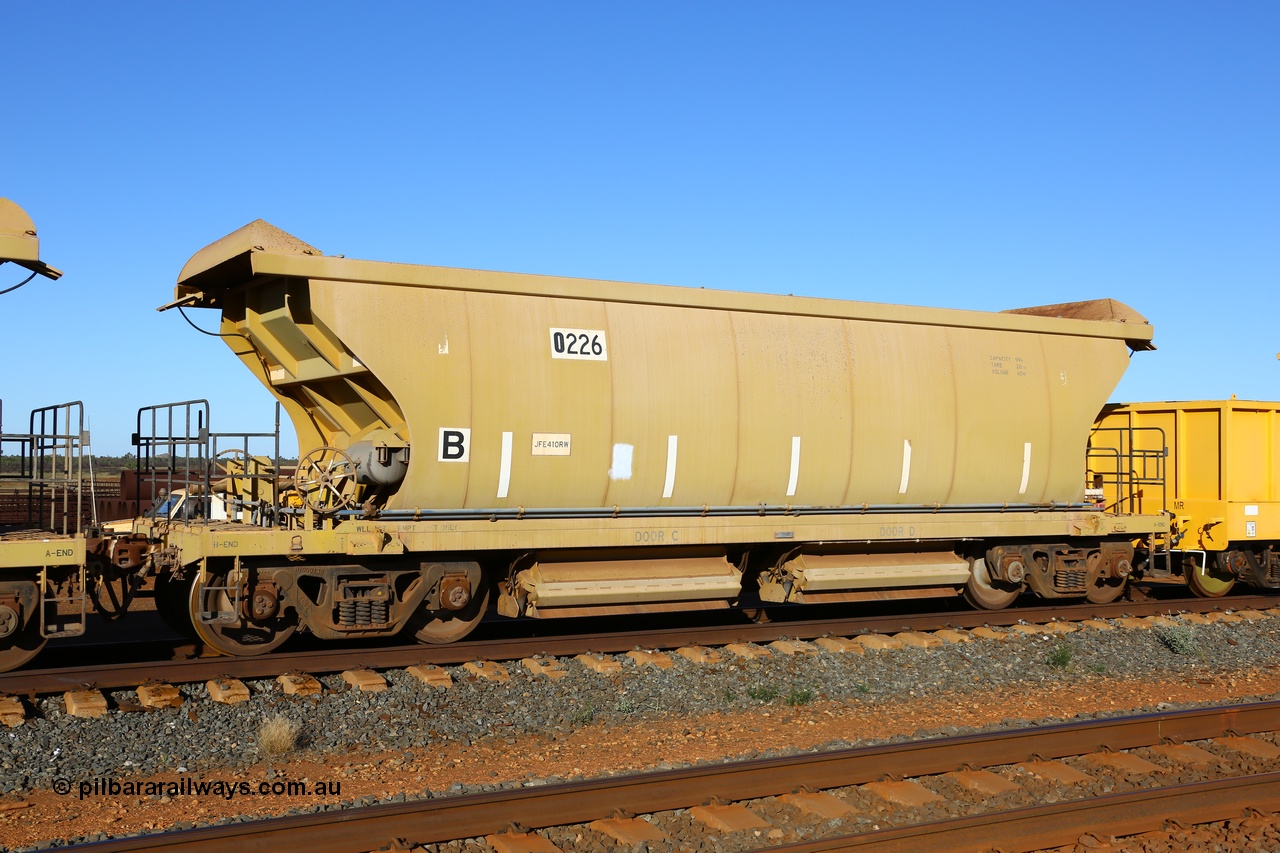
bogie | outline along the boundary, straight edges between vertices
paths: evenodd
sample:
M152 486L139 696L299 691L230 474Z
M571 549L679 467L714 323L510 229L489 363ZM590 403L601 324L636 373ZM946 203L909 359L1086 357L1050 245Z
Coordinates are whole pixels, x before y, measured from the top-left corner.
M38 588L34 582L0 580L0 672L16 668L32 660L44 647L46 640L41 634L40 620L36 609L39 605Z

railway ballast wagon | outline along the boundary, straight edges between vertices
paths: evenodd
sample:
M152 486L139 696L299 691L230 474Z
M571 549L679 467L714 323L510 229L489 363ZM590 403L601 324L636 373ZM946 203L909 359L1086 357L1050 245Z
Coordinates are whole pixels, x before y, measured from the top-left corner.
M0 468L0 672L17 667L34 658L50 637L77 635L84 629L86 541L80 530L78 467L83 424L79 402L32 411L27 431L4 432L0 422L0 457L8 457L9 467ZM0 272L9 273L12 264L30 273L0 280L0 296L22 286L39 275L56 280L62 273L40 260L38 235L30 216L14 202L0 197ZM58 605L79 604L79 612L70 618L59 615Z
M1099 415L1089 451L1090 468L1097 479L1101 498L1107 506L1135 512L1169 511L1172 529L1163 549L1145 566L1144 580L1183 580L1200 597L1224 596L1238 580L1261 589L1280 589L1280 403L1234 400L1108 404Z
M467 634L494 599L500 615L550 617L965 594L979 607L1002 608L1026 588L1045 598L1114 598L1131 568L1134 539L1168 529L1165 516L1105 513L1083 502L1083 459L1090 428L1135 350L1149 349L1153 330L1138 313L1109 300L986 313L382 263L329 256L260 220L199 251L182 269L172 307L217 308L224 340L289 412L302 449L293 504L285 499L263 527L224 522L170 524L157 557L162 600L186 601L197 633L212 646L233 655L266 651L300 627L327 638L388 635L407 627L425 642L445 642Z

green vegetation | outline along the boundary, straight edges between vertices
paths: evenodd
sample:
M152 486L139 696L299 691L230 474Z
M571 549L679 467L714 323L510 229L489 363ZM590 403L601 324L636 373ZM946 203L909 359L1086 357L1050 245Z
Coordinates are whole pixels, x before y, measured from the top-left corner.
M138 460L134 454L128 452L122 456L99 455L82 457L81 462L83 473L87 478L91 463L95 477L118 477L122 470L137 470ZM23 457L16 455L0 455L0 475L16 476L24 473L24 462L26 462L25 470L29 470L34 466ZM45 470L65 470L67 463L65 456L57 457L45 456L41 461Z
M1203 652L1199 647L1194 628L1189 625L1176 625L1156 628L1156 635L1163 645L1175 654L1187 656L1202 656Z
M798 706L807 704L815 699L816 695L814 688L804 686L791 687L784 695L778 687L772 685L758 684L747 687L746 694L750 699L764 703L772 702L781 695L789 706ZM726 701L734 701L738 695L731 689L726 689L725 694Z
M1066 643L1060 643L1049 652L1046 658L1046 663L1053 667L1063 669L1069 667L1073 656L1073 651L1070 645Z

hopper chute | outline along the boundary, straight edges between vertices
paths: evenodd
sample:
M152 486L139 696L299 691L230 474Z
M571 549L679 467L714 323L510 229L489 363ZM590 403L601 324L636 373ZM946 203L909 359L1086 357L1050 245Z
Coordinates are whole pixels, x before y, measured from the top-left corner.
M190 307L221 309L220 334L240 359L282 404L294 424L304 458L299 471L304 498L317 509L343 509L364 501L372 491L393 489L404 475L408 457L408 432L401 409L383 384L312 308L313 291L307 279L263 272L254 262L264 257L283 258L308 256L327 261L319 250L264 221L259 219L197 252L182 269L173 301L158 310Z

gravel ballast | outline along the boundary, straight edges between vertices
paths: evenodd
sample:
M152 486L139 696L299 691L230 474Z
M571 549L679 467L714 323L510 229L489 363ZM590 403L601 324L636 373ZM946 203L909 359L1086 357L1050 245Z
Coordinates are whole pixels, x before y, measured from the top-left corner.
M378 694L351 690L338 675L320 677L325 694L304 699L283 696L274 680L248 681L253 698L238 706L211 703L204 684L182 685L183 706L153 711L111 711L97 720L67 716L60 695L38 699L34 719L0 734L0 794L48 787L57 778L83 779L106 774L148 775L165 771L192 772L253 764L268 756L255 740L265 720L279 715L296 723L302 749L324 753L427 748L446 740L466 745L488 738L515 738L530 733L564 731L591 723L638 724L647 718L802 705L818 699L874 704L934 694L980 692L1011 685L1087 684L1115 679L1175 675L1210 678L1217 673L1277 665L1280 660L1280 617L1254 622L1185 626L1172 635L1191 644L1182 654L1172 648L1168 629L1084 629L1068 634L1010 632L1005 640L978 639L931 648L785 655L776 652L750 660L724 653L719 664L696 664L672 654L672 668L641 667L622 655L623 673L606 677L568 659L566 676L555 681L532 675L516 663L507 664L511 679L504 684L476 678L460 667L448 668L455 684L446 690L426 686L401 669L385 672L389 689ZM134 691L113 691L108 695L116 708L136 706Z
M797 719L807 705L839 708L838 713L866 717L901 702L978 700L1004 690L1072 690L1090 696L1139 679L1175 679L1206 685L1242 672L1273 670L1280 658L1280 617L1249 621L1152 628L1083 629L1065 634L997 629L1006 639L980 639L928 648L784 655L776 651L751 660L723 652L720 663L698 664L672 654L671 668L643 667L621 654L622 672L603 676L570 659L563 661L568 674L556 681L533 675L517 663L506 664L511 680L498 682L477 678L461 667L448 668L455 684L446 691L426 686L403 670L386 671L388 690L377 694L351 690L338 675L321 677L324 695L302 699L284 696L273 679L248 682L253 698L235 707L212 703L203 684L182 686L183 706L155 711L119 710L137 706L133 691L111 691L112 710L97 720L67 716L61 696L41 697L27 723L0 733L0 802L47 789L60 780L173 778L175 774L210 779L229 769L256 767L269 780L292 759L355 763L376 755L388 771L426 751L524 751L532 738L555 739L583 729L601 732L638 730L661 721L689 720L680 733L692 741L716 734L698 720L713 714ZM548 762L537 779L493 774L490 781L413 787L411 778L394 798L449 795L574 778L572 762ZM935 724L906 735L834 738L822 746L837 747L1044 722L1013 707L1002 721L977 728ZM300 751L285 757L271 757L257 740L263 723L278 716L297 724ZM762 742L731 757L764 757L796 750L789 742ZM338 808L336 802L301 806L306 812ZM680 766L680 762L653 761L652 769ZM370 804L378 798L365 796L347 804ZM209 816L212 823L240 818ZM1124 713L1118 710L1080 716Z

